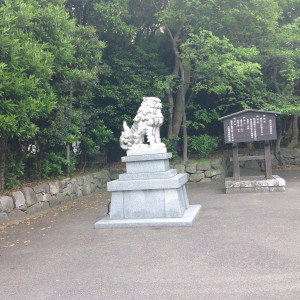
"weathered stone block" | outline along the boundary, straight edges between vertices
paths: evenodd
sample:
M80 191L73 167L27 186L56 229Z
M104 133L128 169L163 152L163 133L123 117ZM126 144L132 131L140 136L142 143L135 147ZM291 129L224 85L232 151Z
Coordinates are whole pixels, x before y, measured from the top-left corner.
M9 220L8 216L6 212L0 212L0 223L3 224L1 223L6 223L8 220L9 222Z
M49 185L49 190L51 195L57 195L59 192L59 182L57 181L53 181L55 182L50 182Z
M93 177L90 175L86 175L85 178L85 183L89 185L93 182Z
M27 214L26 212L19 210L14 210L10 212L8 217L10 218L8 219L13 221L16 220L21 220L25 218Z
M29 215L37 213L41 211L41 204L39 203L37 203L27 208L27 214L29 214Z
M61 204L61 198L58 198L56 194L55 196L52 196L49 202L49 206L51 207L56 206L60 204Z
M204 178L204 173L194 173L196 174L191 174L189 177L189 181L194 182L198 182L202 179Z
M92 182L90 186L91 193L94 193L97 186L96 185L96 184Z
M12 197L6 196L1 196L0 199L0 211L9 213L9 212L13 210L14 206Z
M63 193L63 191L66 187L67 189L68 183L71 181L69 180L71 179L67 178L61 181L59 181L59 193Z
M52 196L48 193L46 194L36 194L36 195L38 202L46 202L50 201L51 197Z
M36 195L32 188L28 187L26 187L22 189L22 191L25 197L27 207L29 207L33 205L38 202Z
M241 187L240 189L240 193L258 193L269 192L270 190L270 188L266 186L261 186L257 187L247 188Z
M84 184L84 180L83 176L79 176L81 177L77 177L76 179L78 186L82 186Z
M41 193L49 193L50 191L50 189L49 184L45 184L47 183L33 187L33 189L36 194Z
M209 162L200 162L198 163L197 164L197 170L200 171L206 171L211 169L212 168L212 164Z
M14 202L14 206L17 208L21 207L19 206L24 206L26 202L25 199L24 195L21 191L17 191L12 193L12 197Z
M177 171L178 175L179 174L185 173L185 166L182 164L175 164L174 167Z
M186 163L185 170L186 172L192 174L197 172L197 163L188 163L187 165Z
M275 187L270 187L269 190L270 188L270 192L284 192L285 190L285 186L279 186Z
M82 186L81 191L82 189L82 195L85 196L90 194L91 193L91 189L90 185L84 185L86 186Z
M81 197L82 196L82 192L80 187L76 184L73 186L73 191L76 196L77 197Z
M47 210L50 206L48 202L44 202L40 203L41 206L41 210L43 211Z
M217 176L213 176L211 179L212 181L217 182L224 182L224 178L225 179L223 175L215 175Z
M219 170L207 170L209 171L205 171L205 177L212 178L214 176L222 174L223 173Z
M25 204L20 206L14 209L17 209L15 210L27 211L27 205Z
M98 172L100 173L98 178L101 180L101 185L106 185L107 183L107 182L111 181L110 174L107 170L103 170L105 171Z
M211 167L214 169L222 169L220 170L224 169L225 160L224 162L223 158L218 158L220 159L216 159L211 162Z
M63 194L67 195L71 195L73 193L74 189L74 185L70 184L68 184L62 191Z
M70 200L71 200L71 196L69 195L67 195L60 193L57 195L57 197L60 201L62 203L66 202Z
M76 178L72 178L70 181L70 184L74 185L77 181Z

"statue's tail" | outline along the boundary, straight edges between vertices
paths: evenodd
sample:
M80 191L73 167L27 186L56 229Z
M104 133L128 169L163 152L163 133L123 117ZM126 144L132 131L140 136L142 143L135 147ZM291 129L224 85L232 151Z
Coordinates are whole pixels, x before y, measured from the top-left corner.
M123 123L123 127L124 131L122 131L120 138L120 147L125 150L128 150L128 148L131 143L130 139L131 137L131 131L126 122L125 120Z

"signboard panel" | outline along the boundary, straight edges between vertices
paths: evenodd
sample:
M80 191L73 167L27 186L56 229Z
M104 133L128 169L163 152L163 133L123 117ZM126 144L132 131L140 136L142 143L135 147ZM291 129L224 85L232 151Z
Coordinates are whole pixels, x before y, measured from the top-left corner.
M224 130L225 143L251 142L256 141L273 140L277 139L276 124L275 113L273 113L262 111L250 110L246 110L239 113L233 114L226 117L220 118L223 120Z

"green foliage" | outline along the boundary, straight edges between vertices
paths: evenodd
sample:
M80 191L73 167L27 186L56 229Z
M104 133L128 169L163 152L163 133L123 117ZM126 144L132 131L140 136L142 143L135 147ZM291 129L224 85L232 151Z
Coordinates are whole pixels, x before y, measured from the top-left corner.
M191 152L195 152L198 156L200 159L205 158L210 154L217 149L220 140L218 137L214 137L207 135L203 134L205 135L193 136L188 137L189 150L190 154Z
M6 155L5 169L6 185L6 189L10 189L14 186L20 183L20 179L24 174L25 168L25 164L20 160L19 153L10 149L8 149Z
M1 116L0 123L0 133L2 138L12 138L17 137L22 141L34 136L37 132L38 128L35 123L38 118L46 116L53 109L56 102L56 98L53 90L50 85L50 80L53 74L53 69L54 59L47 49L47 45L41 43L33 34L32 30L35 25L33 20L37 17L38 12L35 6L35 1L29 1L25 4L22 0L8 0L0 8L0 89L1 101L0 112Z
M166 145L167 151L172 153L172 157L171 160L175 160L178 156L178 154L176 146L179 141L180 143L180 137L176 135L174 135L173 134L172 139L162 138L162 142Z
M98 98L101 103L98 113L102 118L109 129L113 131L115 140L119 138L122 127L123 119L131 123L144 96L150 96L163 97L163 90L160 84L162 80L162 75L163 69L158 60L157 55L147 53L140 45L124 52L117 49L113 52L106 59L107 64L111 67L110 72L100 77L102 83L98 87Z
M194 102L188 105L187 108L187 112L192 114L193 116L192 120L188 120L186 123L187 127L195 129L195 130L202 129L202 130L206 128L208 124L219 118L219 114L217 113L216 109L209 109L211 110L202 107L202 105L194 103L197 101L194 101Z
M86 131L86 135L82 136L81 139L80 149L81 151L81 160L86 161L90 160L93 156L101 151L103 151L108 143L113 140L113 133L112 131L107 129L107 128L102 120L97 119L90 123Z
M204 91L210 94L216 94L220 98L224 97L227 101L227 105L224 103L221 104L223 109L227 106L235 104L240 104L244 109L250 99L251 103L259 93L259 89L263 87L261 76L260 65L254 62L258 55L258 51L254 47L250 48L234 47L227 38L221 39L209 31L200 29L197 34L190 34L188 39L182 46L182 57L184 57L186 66L193 75L195 80L194 91L197 92Z
M34 180L40 178L47 179L58 176L63 175L68 165L70 166L71 171L75 171L76 158L74 154L71 154L71 161L70 163L66 160L64 152L59 152L55 152L31 153L28 157L26 161L26 175L30 178Z
M77 159L85 162L97 152L116 144L119 138L123 120L131 122L144 96L156 96L162 99L165 122L161 130L164 135L169 120L174 120L169 129L180 132L180 121L187 119L185 126L191 136L189 140L190 152L197 152L202 158L216 148L217 138L208 136L220 134L221 122L216 121L219 116L247 108L257 108L278 111L288 115L300 115L299 4L298 0L210 0L206 1L186 0L100 0L3 0L0 5L0 138L3 142L1 152L6 151L5 176L9 187L17 183L23 173L35 178L40 175L48 178L62 174L68 165L75 166ZM65 160L66 145L79 140L81 153L76 156L72 154L71 163ZM174 159L178 154L175 145L180 139L177 135L170 140L163 139ZM25 152L30 144L38 145L38 153ZM174 115L167 115L173 109ZM0 161L0 167L4 165L4 161Z

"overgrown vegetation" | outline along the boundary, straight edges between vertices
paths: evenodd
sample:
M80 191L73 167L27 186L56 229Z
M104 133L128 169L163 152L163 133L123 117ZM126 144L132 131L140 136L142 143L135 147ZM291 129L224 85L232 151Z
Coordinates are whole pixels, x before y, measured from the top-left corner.
M118 143L123 120L131 122L144 96L155 96L162 99L165 121L161 132L169 151L187 160L189 155L203 157L223 146L220 139L223 135L221 122L217 121L218 117L248 108L262 109L283 112L277 123L279 138L275 152L280 152L280 142L291 147L298 145L299 132L298 127L300 82L299 27L299 0L210 0L206 1L182 0L0 0L0 189L11 188L25 177L35 179L69 174L76 169L88 166L98 153L105 151L118 161L120 153Z

